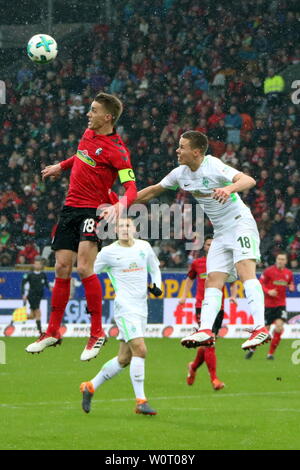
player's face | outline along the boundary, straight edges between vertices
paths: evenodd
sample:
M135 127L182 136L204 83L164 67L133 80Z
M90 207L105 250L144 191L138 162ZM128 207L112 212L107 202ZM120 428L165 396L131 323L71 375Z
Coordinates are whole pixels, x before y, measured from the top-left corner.
M176 151L178 157L178 161L180 165L185 165L189 166L190 164L194 163L195 159L195 150L192 149L190 145L190 141L188 139L180 138L179 143L179 145Z
M286 267L287 263L287 256L285 255L278 255L276 258L276 266L280 269L284 269Z
M89 117L88 124L88 128L92 130L97 130L110 123L112 118L111 114L107 112L107 111L102 104L95 101L93 101L91 105L90 111L87 113L88 119Z
M135 230L135 226L132 220L130 219L119 219L117 230L119 240L126 241L131 240L134 238Z
M41 262L42 261L35 261L34 264L34 270L39 271L41 271L43 266Z
M212 241L212 239L208 239L204 242L203 249L206 254L207 254L210 248Z

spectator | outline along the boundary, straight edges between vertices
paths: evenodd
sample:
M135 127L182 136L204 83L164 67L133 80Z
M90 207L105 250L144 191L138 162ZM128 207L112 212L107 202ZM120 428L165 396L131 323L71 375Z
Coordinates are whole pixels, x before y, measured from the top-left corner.
M225 119L225 126L228 130L227 143L239 144L240 142L240 130L242 126L242 119L240 115L237 110L236 106L231 106L228 114L226 114Z
M281 104L281 100L282 94L284 90L285 84L283 77L280 75L275 75L275 72L273 68L269 68L268 75L264 82L264 93L267 99L268 104L272 106L279 105Z

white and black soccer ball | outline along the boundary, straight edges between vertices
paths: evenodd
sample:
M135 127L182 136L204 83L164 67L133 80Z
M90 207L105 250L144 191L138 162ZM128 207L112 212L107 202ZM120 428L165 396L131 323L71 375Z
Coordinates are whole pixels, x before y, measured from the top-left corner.
M54 38L46 34L37 34L32 37L29 41L27 47L27 53L30 59L34 62L40 64L45 64L50 62L56 58L58 50L57 49L57 44Z

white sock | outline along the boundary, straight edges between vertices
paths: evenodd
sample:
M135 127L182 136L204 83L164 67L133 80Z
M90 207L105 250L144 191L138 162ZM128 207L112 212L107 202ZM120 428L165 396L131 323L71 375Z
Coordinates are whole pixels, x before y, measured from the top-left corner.
M259 327L263 327L265 325L264 310L265 310L264 305L264 295L262 287L258 279L254 278L256 279L251 279L244 282L244 288L246 297L248 301L249 309L250 312L253 317L254 321L255 328Z
M130 376L136 398L145 400L144 386L145 370L145 359L140 357L133 356L131 360L130 367Z
M118 360L118 357L115 357L103 365L102 369L100 371L91 381L93 385L95 390L106 381L112 378L123 370Z
M222 291L217 288L205 288L205 295L204 299L202 303L201 312L201 324L200 326L201 330L206 329L211 330L217 315L220 310L222 301Z

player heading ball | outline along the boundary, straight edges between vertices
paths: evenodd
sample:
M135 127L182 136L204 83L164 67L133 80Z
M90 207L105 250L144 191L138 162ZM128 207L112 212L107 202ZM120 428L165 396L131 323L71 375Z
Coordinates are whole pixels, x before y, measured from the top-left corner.
M51 301L51 315L47 331L36 342L31 344L26 348L26 352L37 353L43 351L46 347L58 345L61 341L59 330L70 294L70 280L73 266L77 259L77 269L84 286L88 310L91 315L91 336L81 356L81 360L85 361L96 357L105 342L105 336L102 326L102 297L101 284L93 269L95 260L98 252L101 248L101 242L98 238L95 230L99 219L96 213L98 206L105 204L112 204L101 215L108 221L113 221L128 206L134 202L137 192L129 152L114 127L122 112L123 108L122 103L116 96L100 92L94 99L87 114L88 120L88 126L80 140L76 154L64 161L54 165L47 166L42 172L43 179L50 177L59 177L66 169L71 169L69 190L60 217L52 247L55 252L56 262L55 266L56 278ZM118 175L126 191L124 195L120 200L112 193L111 189Z

